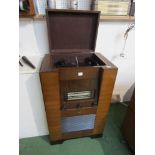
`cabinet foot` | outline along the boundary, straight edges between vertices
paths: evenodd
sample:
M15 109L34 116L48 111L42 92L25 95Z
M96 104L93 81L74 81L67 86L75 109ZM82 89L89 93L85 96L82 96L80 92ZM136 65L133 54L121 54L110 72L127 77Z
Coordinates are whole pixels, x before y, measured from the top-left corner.
M98 134L90 136L92 139L95 138L100 138L104 135L102 134Z
M59 140L57 141L50 141L51 146L52 145L61 144L65 141L63 140Z

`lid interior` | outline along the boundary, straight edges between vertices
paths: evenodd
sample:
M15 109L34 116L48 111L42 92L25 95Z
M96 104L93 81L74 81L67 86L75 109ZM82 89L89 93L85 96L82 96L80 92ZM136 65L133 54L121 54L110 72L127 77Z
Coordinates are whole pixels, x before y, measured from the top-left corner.
M50 53L52 50L59 49L87 49L94 50L95 48L97 33L99 17L99 12L97 11L80 11L61 10L57 10L47 9L46 14L47 12L47 19L48 31L49 39Z

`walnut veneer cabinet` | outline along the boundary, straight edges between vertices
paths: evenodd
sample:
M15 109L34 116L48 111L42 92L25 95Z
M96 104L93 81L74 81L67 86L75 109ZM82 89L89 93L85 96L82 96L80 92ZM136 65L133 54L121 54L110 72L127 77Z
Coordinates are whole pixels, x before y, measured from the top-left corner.
M43 59L40 71L40 78L45 107L47 118L50 140L53 144L67 139L86 136L98 136L102 134L109 108L117 71L117 67L99 53L94 52L95 48L100 12L94 11L79 11L57 10L46 9L47 19L47 25L50 51Z

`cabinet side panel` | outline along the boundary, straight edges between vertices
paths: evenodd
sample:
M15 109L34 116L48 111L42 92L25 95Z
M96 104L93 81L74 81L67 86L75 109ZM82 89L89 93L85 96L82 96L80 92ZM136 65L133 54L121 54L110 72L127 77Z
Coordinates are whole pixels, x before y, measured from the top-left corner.
M44 72L40 73L40 77L41 81L43 95L45 107L47 118L48 126L50 135L50 139L53 141L54 140L60 140L61 138L61 120L60 103L60 99L59 82L59 76L58 71L54 71L56 72Z
M117 69L103 69L102 73L100 88L99 98L98 102L98 106L96 115L95 126L93 133L95 134L99 134L103 132L103 128L105 123L106 117L109 110L112 94L114 85L117 72Z

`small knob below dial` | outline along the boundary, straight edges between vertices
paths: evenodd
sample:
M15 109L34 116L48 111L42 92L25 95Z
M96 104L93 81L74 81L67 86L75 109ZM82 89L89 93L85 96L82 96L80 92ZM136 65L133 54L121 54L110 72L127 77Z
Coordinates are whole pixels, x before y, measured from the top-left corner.
M77 103L76 108L80 108L80 104L78 104Z

